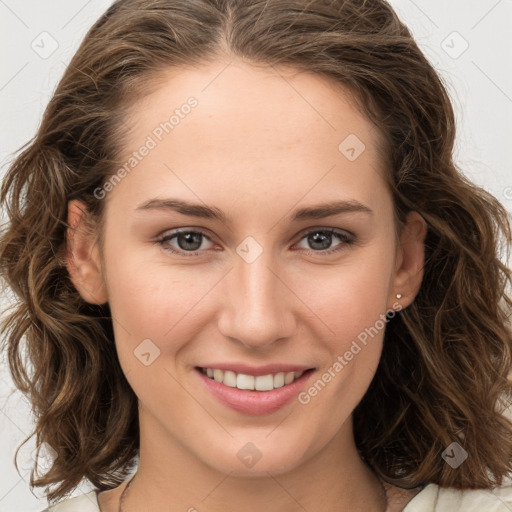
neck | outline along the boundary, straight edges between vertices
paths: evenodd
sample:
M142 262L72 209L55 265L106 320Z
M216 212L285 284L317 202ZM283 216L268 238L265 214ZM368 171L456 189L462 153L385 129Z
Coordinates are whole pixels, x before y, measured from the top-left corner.
M161 511L170 509L199 510L206 507L211 512L220 512L229 509L238 509L246 511L289 512L296 511L297 507L307 510L339 510L384 512L386 508L386 495L380 481L361 459L354 444L351 421L347 421L330 442L309 458L305 457L301 464L289 470L265 471L257 476L236 475L235 471L227 472L219 471L203 461L161 428L154 418L147 414L140 414L141 439L138 471L125 497L121 512L130 512L143 509Z

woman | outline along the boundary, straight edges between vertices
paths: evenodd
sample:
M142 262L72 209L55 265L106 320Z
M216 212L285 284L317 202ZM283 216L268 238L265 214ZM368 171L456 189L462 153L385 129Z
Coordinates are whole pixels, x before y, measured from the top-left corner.
M66 496L85 476L96 490L48 508L53 511L220 510L268 511L333 510L405 512L507 510L512 506L512 427L508 414L512 340L508 324L510 271L499 259L499 243L512 239L506 211L495 198L463 177L453 164L454 115L443 84L389 5L383 1L118 0L92 27L67 69L47 109L37 136L10 167L1 194L11 221L2 236L2 273L20 300L4 324L10 366L17 386L30 396L37 418L37 444L47 443L57 455L49 472L30 481L34 486L58 486L47 495L52 503ZM29 372L18 355L24 335L33 370Z

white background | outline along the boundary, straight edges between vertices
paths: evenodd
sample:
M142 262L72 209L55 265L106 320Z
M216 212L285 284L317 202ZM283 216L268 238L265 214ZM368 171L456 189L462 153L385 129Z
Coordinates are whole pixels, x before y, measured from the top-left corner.
M448 87L456 111L458 130L455 158L466 175L493 194L511 211L512 205L512 67L510 63L512 52L512 2L507 0L394 0L390 2L412 31L421 48L440 73ZM0 166L3 175L15 151L35 134L45 107L68 62L88 29L111 2L104 0L0 0ZM0 512L41 511L47 504L41 488L34 491L39 497L34 496L28 486L33 442L27 443L18 457L21 476L14 470L13 459L15 449L32 430L30 412L26 400L13 387L3 357L0 372ZM90 490L85 481L74 494ZM0 302L2 312L9 299L3 295Z

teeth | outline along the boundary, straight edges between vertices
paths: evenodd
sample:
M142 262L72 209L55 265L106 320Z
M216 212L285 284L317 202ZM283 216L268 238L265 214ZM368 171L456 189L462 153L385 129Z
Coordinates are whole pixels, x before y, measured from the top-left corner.
M246 390L269 391L273 389L279 388L291 383L303 375L304 371L296 372L282 372L275 374L270 374L259 376L254 376L243 374L238 374L229 370L224 371L219 369L203 368L200 370L209 377L229 387L235 387L242 390Z
M283 372L282 372L275 375L273 381L274 387L277 388L281 387L285 385L285 376Z
M262 391L268 391L274 389L274 379L272 374L268 374L268 375L259 376L255 377L255 387L254 385L255 390Z
M239 389L243 389L254 390L255 388L255 382L256 378L253 376L242 374L238 374L236 380L236 387Z
M237 377L235 372L231 371L224 371L223 383L227 386L232 387L236 387L237 385Z

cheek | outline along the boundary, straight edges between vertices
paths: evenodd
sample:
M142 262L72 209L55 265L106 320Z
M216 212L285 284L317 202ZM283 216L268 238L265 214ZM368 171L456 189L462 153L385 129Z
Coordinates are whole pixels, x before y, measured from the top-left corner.
M119 319L126 329L121 335L126 339L127 332L133 341L142 338L152 338L163 348L164 340L168 340L171 334L175 334L187 326L194 324L195 308L200 300L212 286L209 279L201 283L195 278L191 279L190 269L187 274L188 279L180 278L181 273L164 267L160 268L134 267L127 278L120 274L112 276L112 282L117 282L111 291L111 311L114 318ZM119 272L124 268L119 266Z
M348 343L362 332L376 324L381 327L381 315L386 315L390 280L393 265L392 248L380 245L371 250L360 250L342 264L328 269L320 268L301 282L299 294L305 298L304 302L323 322L328 328L330 339L342 349Z
M144 403L153 401L157 395L173 396L174 403L181 403L180 386L176 383L173 362L180 352L186 348L188 343L198 335L201 325L199 317L200 310L196 305L208 290L207 286L200 286L190 280L179 279L169 269L127 265L125 261L111 271L111 310L113 319L115 342L120 363L126 377L135 393ZM155 389L160 391L155 396Z
M128 244L121 244L121 238L113 233L105 246L105 270L110 309L112 314L115 338L121 363L129 367L134 364L134 352L142 341L150 339L156 346L155 352L164 350L164 339L168 338L173 326L179 322L193 306L193 298L201 291L194 288L195 282L186 282L179 272L164 265L162 261L156 262L148 257L149 252L154 253L157 249L151 246L149 251L143 251L140 247L132 247Z

